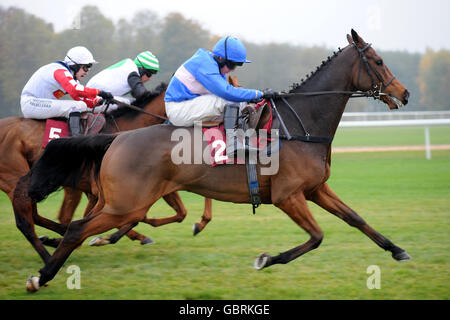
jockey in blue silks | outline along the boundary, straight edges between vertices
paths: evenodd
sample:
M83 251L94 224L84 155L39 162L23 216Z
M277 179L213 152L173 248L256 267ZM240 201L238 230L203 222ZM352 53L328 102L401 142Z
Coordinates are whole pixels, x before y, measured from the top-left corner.
M171 123L176 126L191 126L197 121L208 121L218 117L224 113L224 125L228 136L228 131L234 131L236 126L239 112L239 102L246 102L264 97L265 92L259 90L234 87L227 82L226 74L234 70L237 66L241 66L245 63L250 63L246 56L246 48L240 40L234 37L227 36L218 41L211 52L200 48L193 56L177 69L168 86L165 96L166 113ZM227 154L231 154L242 146L238 146L232 151L227 141Z

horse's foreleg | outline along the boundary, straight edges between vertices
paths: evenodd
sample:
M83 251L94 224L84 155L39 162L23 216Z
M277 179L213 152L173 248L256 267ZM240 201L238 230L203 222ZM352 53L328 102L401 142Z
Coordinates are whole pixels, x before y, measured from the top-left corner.
M255 261L254 266L258 270L274 264L285 264L314 249L319 246L323 238L323 233L313 217L309 209L304 195L302 192L298 192L289 196L287 199L275 205L286 213L290 218L307 232L309 233L310 239L301 245L273 257L266 253L261 254Z
M177 191L164 196L163 197L166 202L176 211L176 214L170 217L164 218L146 218L142 221L156 227L175 222L182 222L186 216L187 212Z
M397 260L407 260L411 257L402 249L393 244L390 240L386 238L372 228L354 211L343 202L339 198L325 182L312 194L310 200L314 202L321 207L345 221L351 226L357 228L375 242L379 246L385 250L389 250L392 254L392 257Z
M211 221L212 217L212 200L209 198L205 198L205 204L201 222L199 223L195 223L193 227L193 234L194 236L204 229L205 226Z
M68 226L72 220L76 209L81 199L82 193L83 192L72 188L66 187L64 189L64 198L58 214L58 219L62 225Z

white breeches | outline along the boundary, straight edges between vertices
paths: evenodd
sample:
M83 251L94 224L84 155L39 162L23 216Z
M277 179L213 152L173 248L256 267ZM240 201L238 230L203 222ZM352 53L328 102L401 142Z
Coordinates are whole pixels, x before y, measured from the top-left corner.
M166 102L165 105L166 113L169 120L174 126L193 126L195 121L209 121L219 116L223 113L225 105L231 103L231 102L217 96L210 94L206 95L202 95L193 99L179 102Z
M22 112L25 118L42 119L52 118L57 117L63 117L68 118L71 112L84 112L90 110L87 106L85 102L81 101L69 100L43 99L23 95L20 100L21 108Z

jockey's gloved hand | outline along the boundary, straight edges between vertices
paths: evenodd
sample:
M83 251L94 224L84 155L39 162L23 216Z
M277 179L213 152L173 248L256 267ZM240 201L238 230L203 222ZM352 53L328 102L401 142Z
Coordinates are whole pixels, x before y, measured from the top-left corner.
M106 91L100 90L98 94L98 96L99 96L105 100L106 102L110 101L114 99L114 97L111 93Z
M268 89L264 89L263 92L262 98L266 99L270 99L275 98L278 94L279 96L278 92L275 91L271 89L267 88Z

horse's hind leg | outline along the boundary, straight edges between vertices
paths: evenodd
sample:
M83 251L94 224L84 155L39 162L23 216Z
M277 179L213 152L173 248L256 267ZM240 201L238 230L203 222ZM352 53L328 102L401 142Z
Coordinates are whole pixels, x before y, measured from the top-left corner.
M323 234L320 228L316 222L309 209L304 195L302 192L298 192L289 196L285 201L275 205L284 211L290 218L307 232L309 233L310 239L301 245L273 257L266 253L261 254L255 261L254 266L257 269L261 269L274 264L285 264L314 249L319 246L323 238Z
M45 263L50 258L50 254L45 248L41 240L36 236L34 225L35 224L45 227L62 235L66 232L66 228L59 224L38 215L37 211L36 204L32 202L28 196L27 190L29 181L28 176L25 176L20 179L12 195L10 195L11 200L14 211L17 227L24 235L38 253Z
M41 241L37 236L34 230L34 225L33 218L30 214L32 210L30 201L20 203L16 198L13 202L14 215L16 219L16 224L17 228L21 231L27 240L28 240L44 262L45 264L50 258L50 253L45 249L44 245Z
M204 229L205 226L211 221L212 217L212 200L209 198L205 198L205 204L201 222L199 223L195 223L193 227L193 234L194 236Z
M154 242L152 239L137 232L131 229L138 224L137 223L130 227L125 226L120 228L119 230L112 234L102 237L96 237L92 239L89 243L90 246L101 246L109 244L114 244L117 242L125 235L133 241L138 239L142 245L153 244Z
M32 212L33 210L31 201L28 199L14 197L12 201L15 217L17 227L23 234L33 247L38 253L42 260L46 263L50 258L50 253L46 249L41 241L37 236L35 232L34 226L34 222L32 216Z
M120 227L118 231L110 235L108 235L104 237L96 237L92 239L89 243L90 246L101 246L109 244L114 244L120 240L124 235L134 231L130 230L135 227L138 223L136 222L137 223L128 224L124 226Z
M83 219L71 222L65 235L62 241L58 247L45 265L40 271L41 277L30 277L27 283L27 290L32 292L37 290L53 278L62 266L73 250L83 243L84 240L90 236L108 231L108 230L137 222L142 215L144 215L148 208L145 211L140 209L140 211L124 215L108 214L101 211L99 213L91 215Z
M372 228L354 211L343 202L339 198L325 182L311 195L310 200L314 202L326 210L340 218L346 222L351 226L357 228L375 242L379 246L385 250L391 251L393 258L397 260L407 260L411 257L402 249L393 244L393 243Z
M26 210L31 207L32 216L33 220L36 225L40 226L55 232L61 235L64 235L66 231L66 226L63 225L41 216L38 214L37 209L36 203L32 202L28 195L27 189L29 185L29 176L27 175L20 178L13 193L13 197L12 201L13 205L21 205L17 208L22 208Z
M187 212L177 191L164 196L163 197L166 202L176 211L176 214L172 216L164 218L146 218L142 221L153 226L154 227L158 227L167 224L175 222L181 222L186 218ZM117 238L116 242L124 235L120 230L115 233L104 238L98 237L95 239L91 240L90 245L102 245L111 243L109 239L112 237ZM125 234L132 240L140 240L142 245L155 243L152 239L141 234L133 230L131 230Z
M186 216L187 212L177 192L173 192L164 196L164 200L176 211L176 214L170 217L162 218L145 218L141 221L151 225L154 227L156 227L175 222L182 222ZM89 242L89 245L94 246L100 246L110 244L110 238L112 237L117 239L116 243L124 234L119 230L113 234L105 237L97 237L93 239ZM131 230L125 234L132 240L139 240L143 245L155 243L152 239L141 234L133 230Z
M146 218L142 221L156 227L175 222L181 222L186 218L187 212L182 202L178 192L173 192L164 196L163 195L164 200L176 211L176 214L170 217L164 218Z
M124 232L124 228L120 228L119 230L114 233L109 235L96 237L92 239L89 243L90 246L101 246L109 244L114 244L117 242L125 235L132 241L137 240L143 245L151 244L155 242L152 239L133 230L128 229ZM95 195L89 193L85 193L88 198L88 204L85 210L84 217L86 217L89 215L96 204L98 199ZM111 241L112 238L115 241Z

